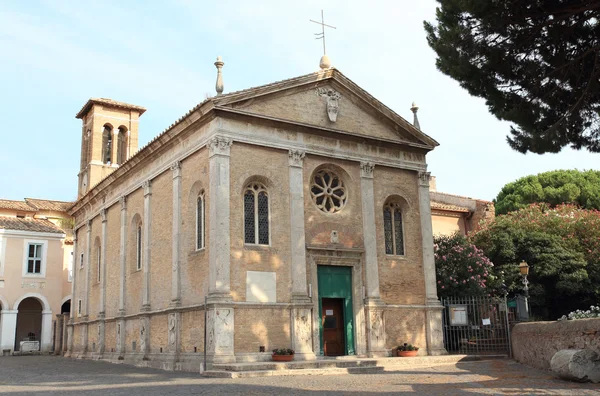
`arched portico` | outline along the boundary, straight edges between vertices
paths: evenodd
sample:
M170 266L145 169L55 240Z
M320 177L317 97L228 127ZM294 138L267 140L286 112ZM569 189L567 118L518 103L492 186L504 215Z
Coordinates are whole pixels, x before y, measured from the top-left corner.
M13 340L14 345L17 349L21 340L28 337L35 337L35 341L40 341L40 351L45 352L49 352L52 347L52 342L51 338L52 330L52 312L48 301L45 296L37 293L26 293L18 298L13 305L13 309L15 320Z

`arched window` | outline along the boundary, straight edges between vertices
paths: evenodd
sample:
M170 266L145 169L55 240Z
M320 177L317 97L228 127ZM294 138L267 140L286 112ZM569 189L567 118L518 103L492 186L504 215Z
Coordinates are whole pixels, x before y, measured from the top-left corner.
M102 139L102 161L107 164L112 163L112 127L109 125L105 125L103 130Z
M99 244L97 247L97 282L99 283L101 279L101 247Z
M260 183L251 183L246 188L244 194L244 241L248 244L252 244L269 245L269 211L268 194L266 188Z
M196 208L196 249L199 250L205 248L205 203L204 192L201 192L197 199Z
M404 244L403 231L402 212L400 206L394 202L389 202L384 207L383 214L384 224L385 246L385 252L389 255L404 255Z
M136 269L141 271L142 267L142 227L140 223L137 227L136 232Z
M119 127L117 146L117 163L120 165L124 163L127 159L127 130L124 126Z

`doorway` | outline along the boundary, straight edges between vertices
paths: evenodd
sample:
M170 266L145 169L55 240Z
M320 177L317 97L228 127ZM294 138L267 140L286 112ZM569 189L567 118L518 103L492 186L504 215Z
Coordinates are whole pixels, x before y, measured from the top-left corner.
M319 323L321 354L328 356L355 355L354 337L354 322L352 296L352 267L346 266L317 265L319 308Z
M20 341L41 341L42 321L42 305L36 298L28 297L21 301L18 306L18 310L16 327L15 348L16 351L20 350Z
M323 330L323 350L325 356L340 356L345 354L345 347L343 307L343 299L339 298L322 298L322 314L321 323Z

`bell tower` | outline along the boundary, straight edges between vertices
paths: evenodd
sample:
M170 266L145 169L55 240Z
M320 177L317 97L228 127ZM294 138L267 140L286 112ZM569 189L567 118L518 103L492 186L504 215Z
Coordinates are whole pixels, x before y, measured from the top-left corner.
M78 176L78 198L86 194L88 190L112 172L138 151L138 131L139 117L147 110L142 107L104 98L91 98L83 107L75 117L82 120L81 155L80 170Z

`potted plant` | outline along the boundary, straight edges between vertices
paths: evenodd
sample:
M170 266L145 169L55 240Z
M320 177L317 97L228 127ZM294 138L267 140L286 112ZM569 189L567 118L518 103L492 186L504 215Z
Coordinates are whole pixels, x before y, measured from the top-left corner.
M293 360L295 351L292 349L286 348L283 348L279 349L273 349L272 352L272 361L288 362Z
M418 347L411 344L404 343L403 345L397 347L397 356L400 357L413 357L417 355L419 349Z

